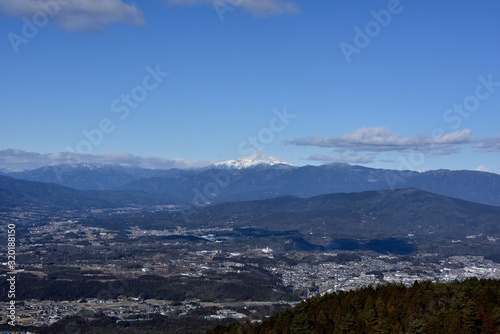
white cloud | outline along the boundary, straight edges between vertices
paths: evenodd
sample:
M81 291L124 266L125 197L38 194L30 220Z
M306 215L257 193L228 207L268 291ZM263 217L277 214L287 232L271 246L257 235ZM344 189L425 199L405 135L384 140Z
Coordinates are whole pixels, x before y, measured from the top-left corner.
M340 150L346 150L370 152L406 151L408 150L425 152L430 154L441 155L445 155L455 153L459 151L460 145L472 143L472 132L468 129L455 132L434 137L423 135L416 135L411 137L407 137L392 133L387 127L365 127L353 131L340 136L321 137L317 136L288 141L287 144L302 146L310 146L334 148Z
M466 143L470 142L472 133L473 132L469 129L464 129L464 130L452 132L453 133L446 134L433 138L433 141L438 144L459 144Z
M121 0L0 0L0 12L4 13L11 16L25 17L30 21L34 15L46 15L49 17L54 17L64 29L76 31L85 30L103 30L107 25L115 23L122 23L134 25L143 25L145 21L140 11L135 5L126 3Z
M213 5L215 7L219 6L221 7L226 6L229 8L241 8L256 16L265 16L286 14L295 13L300 11L298 6L295 2L288 0L166 0L167 4L178 5L186 5L209 4Z
M0 150L0 168L17 169L33 169L45 166L64 164L93 163L106 164L111 164L130 165L144 168L157 169L184 168L189 168L205 166L210 162L184 159L168 159L153 157L142 157L127 153L114 152L96 155L65 152L59 153L47 153L43 154L11 149Z
M477 169L474 170L478 171L491 173L500 174L500 172L494 170L486 166L482 165L479 166L475 168Z

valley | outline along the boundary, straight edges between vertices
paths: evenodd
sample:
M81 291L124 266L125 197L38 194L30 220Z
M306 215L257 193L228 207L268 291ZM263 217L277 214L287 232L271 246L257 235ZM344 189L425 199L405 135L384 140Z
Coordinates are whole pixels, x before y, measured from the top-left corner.
M161 323L161 328L173 331L182 329L183 333L202 333L216 325L245 321L259 322L278 311L292 307L302 300L321 295L390 284L410 286L417 282L449 283L473 278L497 280L500 276L500 235L498 222L500 208L435 194L415 188L327 194L310 197L285 196L190 207L181 201L150 201L157 193L145 191L137 198L138 191L78 190L58 185L4 178L4 189L16 197L4 197L2 221L16 229L16 320L18 325L38 334L73 323L79 328L92 325L142 328L154 322ZM3 266L0 275L7 277L12 271ZM8 308L9 299L2 294L2 307ZM0 287L4 292L8 287L5 280Z

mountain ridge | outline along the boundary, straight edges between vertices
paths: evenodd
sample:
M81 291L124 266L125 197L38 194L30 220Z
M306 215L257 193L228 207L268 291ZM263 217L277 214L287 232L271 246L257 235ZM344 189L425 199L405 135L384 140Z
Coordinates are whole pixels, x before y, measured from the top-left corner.
M194 169L174 169L162 170L146 169L130 166L91 166L69 167L64 165L44 167L29 171L17 172L2 172L8 176L33 181L53 183L81 190L127 190L153 192L175 197L185 204L200 206L228 201L250 200L287 195L302 197L309 197L322 194L345 192L357 192L373 190L390 190L402 188L416 188L448 196L491 205L500 205L500 175L485 172L464 170L454 171L444 169L422 172L379 169L341 163L335 163L318 166L307 165L300 167L282 164L277 160L273 163L263 163L257 159L245 162L234 160L223 162L218 166L210 166Z
M95 208L116 208L124 206L130 206L141 205L150 206L154 205L175 204L179 202L176 198L161 194L153 194L141 191L85 190L80 190L67 187L52 183L47 183L17 179L8 176L0 175L0 211L8 211L17 208L24 210L43 208L53 210L85 210Z
M313 251L352 250L371 250L384 253L408 254L417 251L421 253L437 253L451 255L467 254L472 255L487 255L500 253L500 207L470 202L431 193L417 189L401 189L397 190L371 191L357 193L340 193L323 195L307 198L288 196L249 201L229 202L198 208L192 207L177 211L155 212L107 217L98 217L88 222L89 226L98 226L114 230L124 230L136 226L142 229L167 229L182 226L190 229L223 228L225 232L217 232L219 238L268 238L271 243L282 251L294 250Z

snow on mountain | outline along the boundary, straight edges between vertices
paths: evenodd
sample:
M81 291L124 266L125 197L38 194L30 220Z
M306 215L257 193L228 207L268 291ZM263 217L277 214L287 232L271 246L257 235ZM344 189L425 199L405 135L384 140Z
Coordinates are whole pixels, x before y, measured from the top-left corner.
M266 167L280 165L292 167L292 165L274 158L267 159L242 159L230 160L214 163L208 167L223 169L240 169L260 167Z
M128 164L115 164L93 163L77 163L71 164L61 164L49 165L35 168L31 169L20 169L4 168L0 168L0 172L7 173L11 173L26 172L38 170L75 170L94 170L104 168L115 169L120 168L118 169L129 168L136 168L138 167Z
M135 166L128 164L119 164L87 163L79 163L75 164L62 164L53 166L51 167L72 168L78 168L92 170L103 168L120 168L135 167Z
M25 171L25 169L19 168L20 169L6 168L0 168L0 174L5 174L19 172Z

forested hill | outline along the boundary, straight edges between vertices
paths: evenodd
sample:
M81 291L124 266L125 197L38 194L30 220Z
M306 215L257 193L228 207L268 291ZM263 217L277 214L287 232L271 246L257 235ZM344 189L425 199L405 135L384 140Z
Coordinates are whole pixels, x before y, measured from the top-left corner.
M484 280L470 279L463 282L433 284L429 282L416 283L411 287L393 284L347 292L343 292L311 298L293 308L274 315L259 324L244 323L217 327L206 334L237 333L245 334L290 333L404 333L448 333L452 334L471 333L500 334L500 280Z

